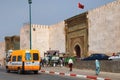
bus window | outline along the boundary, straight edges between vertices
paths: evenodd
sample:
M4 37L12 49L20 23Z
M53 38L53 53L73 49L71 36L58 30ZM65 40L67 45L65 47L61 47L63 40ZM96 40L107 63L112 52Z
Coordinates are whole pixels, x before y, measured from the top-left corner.
M13 62L16 61L16 56L13 56L12 59Z
M38 53L33 53L33 60L38 60L39 58Z
M18 56L18 61L22 61L22 56Z
M25 55L26 59L27 60L31 60L31 54L30 53L26 53L26 57Z

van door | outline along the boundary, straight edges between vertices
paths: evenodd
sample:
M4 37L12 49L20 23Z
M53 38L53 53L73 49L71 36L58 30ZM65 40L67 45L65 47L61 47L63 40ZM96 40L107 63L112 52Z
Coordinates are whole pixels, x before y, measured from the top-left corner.
M23 56L19 55L17 57L17 70L18 68L22 69L22 57Z
M39 70L40 68L40 58L38 53L33 53L33 66L34 64L33 69L35 70Z
M25 70L31 70L32 68L32 56L30 52L26 52L25 54L25 58L24 67Z

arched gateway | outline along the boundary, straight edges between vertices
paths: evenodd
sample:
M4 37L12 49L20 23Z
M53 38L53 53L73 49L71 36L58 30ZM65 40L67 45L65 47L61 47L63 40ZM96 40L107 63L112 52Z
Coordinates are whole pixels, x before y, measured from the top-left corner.
M81 56L81 49L79 45L76 45L74 48L76 57L80 58Z
M65 21L66 38L66 53L67 53L71 56L75 56L79 58L80 58L84 57L88 55L87 52L88 54L88 23L87 12L84 13L76 16L75 16L66 20Z

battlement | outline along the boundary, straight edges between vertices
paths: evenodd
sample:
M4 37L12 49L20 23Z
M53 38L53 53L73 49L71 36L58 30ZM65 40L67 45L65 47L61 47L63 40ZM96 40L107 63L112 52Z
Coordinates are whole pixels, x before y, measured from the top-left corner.
M32 28L44 29L48 29L50 27L48 25L44 25L32 24Z
M120 8L118 7L120 4L120 0L116 0L112 2L104 5L98 8L96 8L90 11L94 12L98 11L96 12L100 11L99 12L102 10L109 10L110 9L111 11L111 8L118 8L116 7Z

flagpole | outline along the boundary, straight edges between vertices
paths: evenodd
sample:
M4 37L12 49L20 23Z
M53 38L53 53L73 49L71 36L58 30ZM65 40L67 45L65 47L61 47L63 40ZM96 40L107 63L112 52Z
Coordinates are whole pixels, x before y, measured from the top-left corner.
M31 8L32 0L28 0L29 6L29 20L30 32L30 49L32 49L32 45L31 32Z

